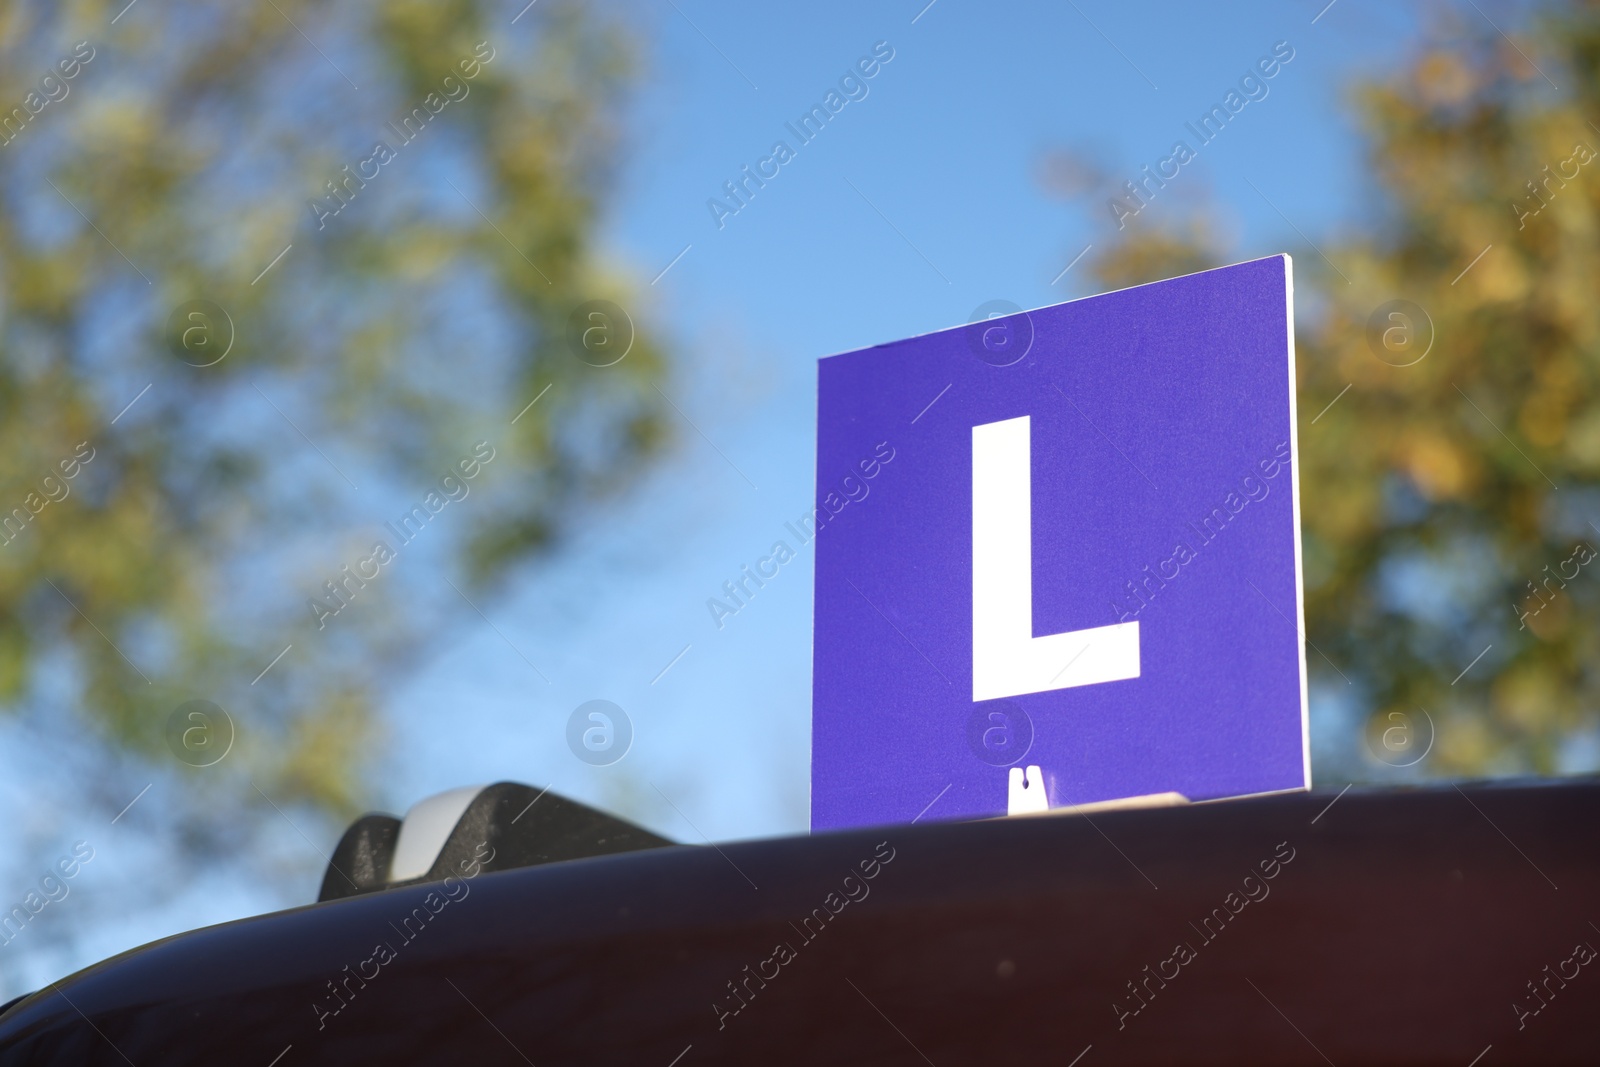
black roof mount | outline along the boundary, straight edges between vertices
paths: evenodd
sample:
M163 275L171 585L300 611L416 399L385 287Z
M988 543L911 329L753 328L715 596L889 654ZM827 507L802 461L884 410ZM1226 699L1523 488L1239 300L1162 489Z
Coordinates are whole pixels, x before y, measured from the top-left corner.
M430 868L422 876L391 881L391 865L404 822L393 816L376 812L362 817L349 826L332 855L318 897L319 903L402 886L439 881L449 877L535 866L548 863L667 846L674 843L627 821L553 793L512 782L501 782L482 788L466 807L440 847Z

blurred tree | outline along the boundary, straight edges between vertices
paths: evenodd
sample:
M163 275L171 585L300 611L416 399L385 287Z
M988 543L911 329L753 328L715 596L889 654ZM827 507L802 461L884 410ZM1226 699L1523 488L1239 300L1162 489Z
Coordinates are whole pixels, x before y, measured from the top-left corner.
M53 761L115 813L152 779L166 784L144 803L158 834L198 856L248 858L254 829L295 809L341 820L364 803L363 769L381 733L372 713L386 687L513 566L552 541L575 505L624 483L663 440L660 348L616 316L573 315L592 298L627 302L625 285L596 258L593 235L618 147L617 108L631 68L625 35L575 4L505 5L476 0L179 0L158 2L0 2L0 518L0 699L41 766ZM188 699L212 700L230 714L236 735L226 759L208 768L185 765L171 750L170 714ZM197 764L226 743L225 727L184 720ZM414 545L389 528L420 506ZM576 358L572 338L587 336L591 358Z
M1438 730L1432 757L1418 772L1455 774L1551 772L1563 768L1563 743L1600 729L1600 563L1582 562L1600 538L1600 158L1600 2L1542 3L1529 38L1515 43L1472 13L1445 17L1394 75L1359 85L1354 96L1378 188L1365 230L1296 260L1301 314L1297 339L1307 627L1311 670L1329 692L1351 693L1370 717L1368 749L1389 725L1407 722L1421 746L1427 710ZM1125 286L1230 261L1197 213L1174 227L1151 230L1142 216L1096 268L1107 286ZM1397 299L1424 309L1390 308Z

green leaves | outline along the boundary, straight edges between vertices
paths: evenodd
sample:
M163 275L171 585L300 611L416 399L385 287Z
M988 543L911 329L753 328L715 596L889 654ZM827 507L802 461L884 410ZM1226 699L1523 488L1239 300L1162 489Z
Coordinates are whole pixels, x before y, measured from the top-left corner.
M593 368L568 350L566 318L587 299L631 305L631 285L595 250L592 235L618 145L617 107L628 76L626 38L573 4L542 4L512 25L503 7L471 0L419 3L191 2L31 9L0 14L0 100L21 99L41 64L88 38L96 56L0 155L0 503L24 507L40 476L84 441L96 451L65 497L36 513L0 552L0 696L7 712L87 732L107 773L145 782L155 768L208 800L177 809L174 840L209 840L218 827L296 803L344 817L363 804L362 774L376 755L383 694L465 609L439 569L486 584L551 541L587 499L625 485L662 441L662 351L640 324L632 349L616 366ZM353 593L340 567L359 557L478 440L498 451L469 494L429 524L427 548L406 549L374 584ZM193 697L213 701L229 712L239 736L227 760L199 770L171 761L160 730L171 708ZM333 583L349 601L336 626L320 632L306 604ZM168 318L199 300L205 313L172 335Z
M1563 739L1578 728L1595 729L1600 680L1590 666L1600 654L1600 592L1587 572L1544 589L1550 605L1537 627L1519 627L1518 607L1580 541L1600 545L1600 419L1595 400L1600 379L1600 171L1576 161L1600 144L1590 118L1600 113L1600 8L1577 2L1546 4L1536 35L1511 46L1490 29L1444 27L1391 77L1360 86L1354 96L1377 182L1368 226L1323 247L1339 274L1315 258L1296 257L1300 284L1314 291L1317 315L1302 317L1298 345L1301 469L1309 638L1353 681L1357 702L1375 717L1427 707L1438 724L1438 745L1423 770L1435 773L1554 772ZM1107 284L1129 284L1224 261L1198 220L1183 232L1135 234L1100 265ZM1373 317L1399 299L1418 308L1434 344L1421 359L1382 346L1387 317L1372 330ZM1346 685L1313 653L1310 671L1343 692Z

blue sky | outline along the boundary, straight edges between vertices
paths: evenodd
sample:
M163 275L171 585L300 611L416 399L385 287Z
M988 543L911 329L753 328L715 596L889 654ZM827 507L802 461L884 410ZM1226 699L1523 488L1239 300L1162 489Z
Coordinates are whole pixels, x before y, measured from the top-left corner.
M807 820L812 557L808 547L719 631L705 602L769 547L811 502L817 357L962 323L986 300L1036 307L1094 291L1082 266L1060 273L1087 246L1109 246L1118 231L1103 196L1065 200L1042 187L1041 164L1050 152L1068 148L1129 179L1186 139L1199 153L1129 226L1161 225L1207 194L1239 260L1284 251L1305 262L1340 227L1371 209L1343 87L1354 74L1381 68L1403 51L1415 28L1380 5L1342 1L1312 24L1322 4L1237 4L1225 16L1192 4L982 6L959 2L811 6L791 11L682 0L644 17L647 71L631 116L633 141L606 230L608 247L645 283L635 317L670 338L679 363L667 391L683 412L678 446L636 495L581 520L581 533L561 555L528 570L492 616L505 638L483 626L427 666L398 699L387 800L396 810L418 796L466 782L516 778L614 808L687 842L805 831ZM615 700L635 721L634 749L616 766L592 769L573 758L562 742L567 713L588 698ZM1204 147L1186 129L1280 41L1294 54L1223 133ZM880 41L894 54L816 138L803 146L789 128ZM779 140L796 154L720 228L706 203ZM509 639L554 681L540 684L505 641Z
M1374 208L1344 90L1354 76L1387 69L1415 38L1410 14L1372 0L1248 2L1217 7L1178 2L981 5L962 0L753 5L711 0L677 0L665 5L611 5L638 32L644 64L602 242L617 269L639 280L632 315L667 341L676 363L664 389L681 411L676 444L632 493L576 517L562 551L521 571L480 621L461 628L395 692L376 808L397 812L434 791L503 779L533 783L619 812L686 842L804 832L808 807L812 556L808 546L719 630L705 605L812 503L817 358L966 322L979 305L998 299L1033 308L1093 292L1080 252L1105 249L1118 232L1102 195L1061 198L1042 187L1041 165L1049 153L1067 148L1122 179L1166 156L1187 129L1281 40L1295 52L1267 86L1129 225L1161 226L1204 197L1238 260L1288 251L1300 263ZM176 891L169 906L135 916L79 911L84 938L68 955L32 957L14 983L35 984L161 935L314 898L314 879L289 893L216 879ZM614 700L634 722L633 749L612 767L588 767L565 747L567 717L581 702ZM819 102L878 41L894 55L811 143L801 146L786 126ZM706 203L782 138L797 154L720 230ZM150 866L141 845L101 833L85 882ZM21 782L2 787L6 810L28 811ZM284 853L314 846L286 832Z

